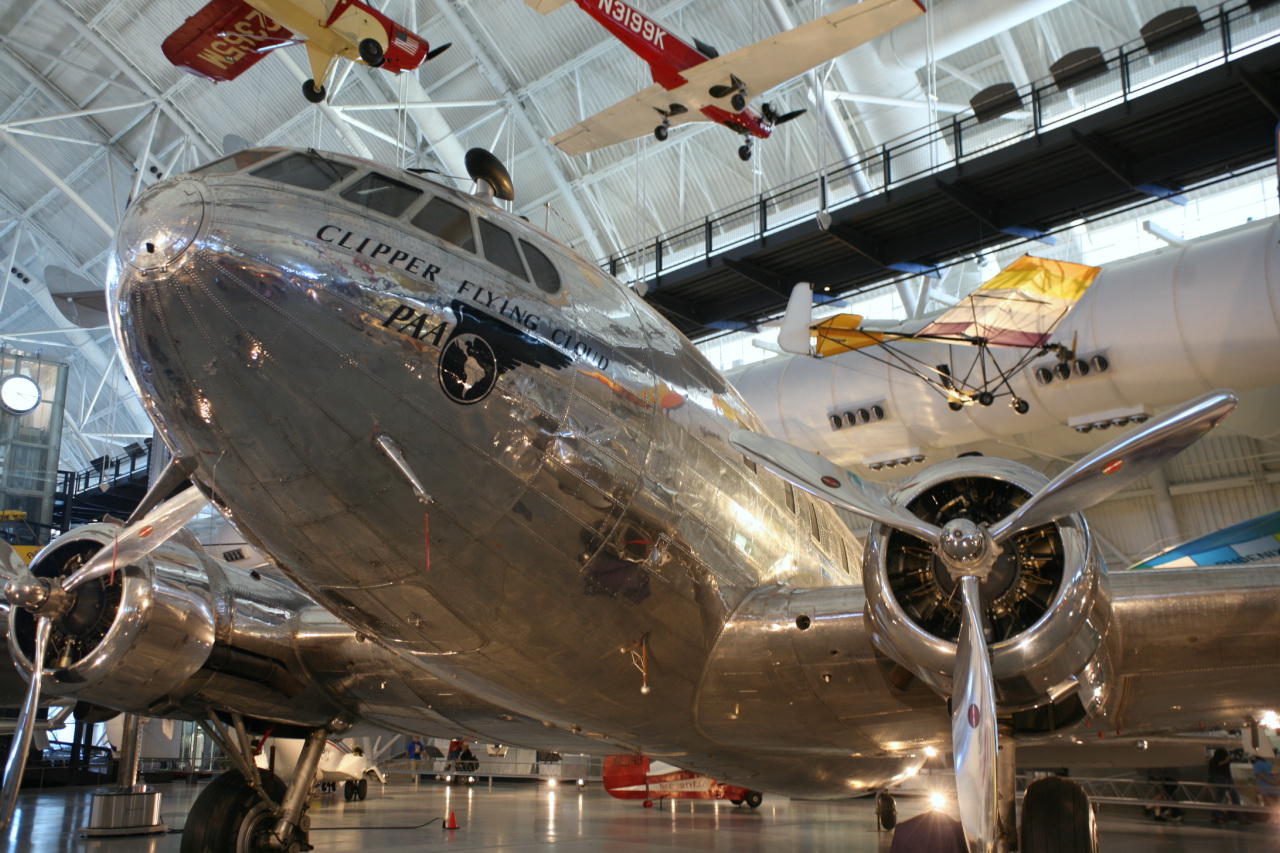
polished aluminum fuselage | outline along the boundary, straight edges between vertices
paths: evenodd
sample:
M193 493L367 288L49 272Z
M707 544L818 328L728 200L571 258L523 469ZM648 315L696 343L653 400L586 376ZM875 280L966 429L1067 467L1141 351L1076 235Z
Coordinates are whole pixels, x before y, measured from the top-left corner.
M836 793L887 782L922 760L905 745L850 728L801 745L809 754L760 750L770 733L804 729L804 718L736 720L732 673L706 674L727 622L748 596L778 599L778 618L760 617L758 631L796 630L775 587L844 587L845 615L859 613L858 545L832 510L749 463L725 441L736 427L760 428L753 414L699 353L633 293L531 226L487 203L421 180L422 187L542 248L558 269L564 286L551 295L415 228L406 215L393 220L344 201L334 192L310 192L240 173L169 180L138 199L121 229L111 283L117 338L144 403L173 451L199 460L196 477L244 534L314 598L365 635L469 693L553 726L661 756L723 778L754 779L757 788ZM928 739L946 730L945 710L934 693L883 700ZM864 636L849 636L840 662L883 684L883 665ZM425 506L378 438L389 438L431 500ZM478 336L495 356L472 363ZM731 719L701 719L710 706ZM374 164L359 164L346 187Z

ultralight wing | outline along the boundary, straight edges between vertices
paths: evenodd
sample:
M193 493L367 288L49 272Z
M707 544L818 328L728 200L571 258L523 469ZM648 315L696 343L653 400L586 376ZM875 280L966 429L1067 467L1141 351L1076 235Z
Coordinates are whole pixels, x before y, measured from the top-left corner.
M172 64L198 76L218 82L234 80L267 55L271 48L285 45L294 40L294 34L275 20L241 0L212 0L207 5L190 17L162 42L162 52Z
M987 345L1031 348L1044 346L1056 325L1076 303L1100 272L1098 267L1025 255L1012 263L956 306L948 310L919 332L920 337L955 338L954 343L974 342L979 338Z
M1237 564L1280 559L1280 509L1221 529L1169 549L1129 567L1133 569L1164 568L1175 568Z

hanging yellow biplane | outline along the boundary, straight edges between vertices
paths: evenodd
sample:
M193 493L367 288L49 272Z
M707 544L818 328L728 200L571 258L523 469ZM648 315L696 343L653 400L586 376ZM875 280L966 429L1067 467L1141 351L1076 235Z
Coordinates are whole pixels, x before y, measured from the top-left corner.
M872 358L915 375L937 389L955 411L974 403L989 407L997 397L1009 395L1011 407L1021 415L1029 411L1029 403L1015 394L1008 380L1035 358L1051 351L1067 366L1075 359L1074 347L1050 341L1053 331L1101 271L1099 267L1023 255L952 308L926 323L898 324L892 329L868 329L862 316L844 313L813 323L806 318L813 302L809 284L796 285L778 341L784 351L821 358L851 351L863 351ZM892 346L895 341L921 340L976 347L977 353L961 371L955 360L932 366ZM1024 351L1011 367L1001 367L990 347L1016 348Z
M365 3L352 0L213 0L166 38L161 49L172 64L196 75L218 82L235 79L274 49L297 43L305 43L313 77L303 84L303 96L317 104L325 99L326 85L338 57L394 72L412 71L450 47L449 43L431 50L427 41Z

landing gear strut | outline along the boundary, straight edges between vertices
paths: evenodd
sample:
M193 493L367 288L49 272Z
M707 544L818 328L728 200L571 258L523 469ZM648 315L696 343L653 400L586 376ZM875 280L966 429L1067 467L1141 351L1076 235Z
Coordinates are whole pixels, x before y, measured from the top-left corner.
M670 129L670 117L681 115L689 111L686 106L679 103L671 103L667 109L655 108L662 118L662 122L655 128L654 135L660 141L664 141L668 138Z
M242 719L233 714L233 731L229 732L217 718L199 722L201 727L231 761L235 769L220 776L198 797L188 817L181 844L181 853L267 853L298 853L313 849L308 840L310 820L306 815L306 798L315 780L320 758L330 733L343 728L339 721L326 728L318 728L308 735L288 785L271 773L262 771L255 765L248 735Z

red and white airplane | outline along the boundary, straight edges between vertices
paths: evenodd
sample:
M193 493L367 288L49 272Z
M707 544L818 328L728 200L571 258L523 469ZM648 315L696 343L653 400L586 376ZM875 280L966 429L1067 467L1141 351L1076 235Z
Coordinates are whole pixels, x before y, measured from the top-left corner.
M449 43L431 50L427 41L365 3L352 0L213 0L166 38L161 49L172 64L196 75L218 82L236 79L272 50L300 42L306 45L313 78L303 84L304 97L317 104L325 99L326 84L339 57L398 73L413 70L450 47Z
M644 755L623 754L606 756L603 768L602 781L607 792L615 798L627 800L643 800L644 808L652 808L654 800L669 799L725 799L736 805L745 803L754 809L762 803L762 793L731 784L718 782L710 777L687 771L661 761L653 762Z
M691 44L621 0L575 0L579 6L652 67L653 85L555 136L551 141L569 155L581 154L653 132L657 139L666 140L671 126L696 121L714 121L745 137L738 156L749 161L754 138L769 138L773 128L802 114L804 109L780 114L767 102L757 111L747 106L750 99L794 78L925 12L919 0L865 0L722 56L713 47L695 38ZM527 4L544 15L566 4L570 0L526 0Z

